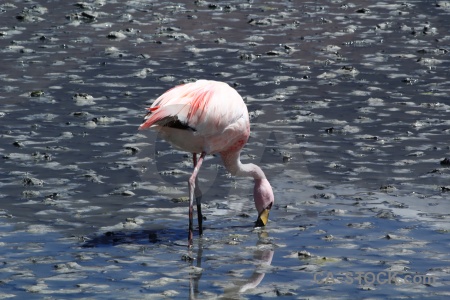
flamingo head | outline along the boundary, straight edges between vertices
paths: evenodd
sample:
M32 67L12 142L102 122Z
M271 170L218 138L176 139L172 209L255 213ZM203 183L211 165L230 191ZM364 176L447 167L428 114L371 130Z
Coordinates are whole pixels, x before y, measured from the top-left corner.
M255 227L262 227L266 225L268 221L269 213L270 209L271 209L274 202L274 196L272 188L268 180L264 178L265 179L255 179L254 192L254 196L255 206L258 212L258 218L255 223Z

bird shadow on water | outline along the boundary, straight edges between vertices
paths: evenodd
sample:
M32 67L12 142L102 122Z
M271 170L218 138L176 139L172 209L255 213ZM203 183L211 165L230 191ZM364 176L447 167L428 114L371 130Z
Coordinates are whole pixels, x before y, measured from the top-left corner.
M173 243L186 237L186 230L164 229L159 230L150 230L128 231L109 231L97 236L91 237L87 237L87 240L80 246L84 248L91 248L115 246L125 244L137 244L141 245L158 244L175 244Z
M87 236L81 246L83 248L91 248L115 246L125 244L137 244L141 245L156 244L162 244L180 246L187 248L187 243L183 243L182 241L186 240L187 236L187 231L182 229L162 228L164 229L140 230L108 231L98 235L92 236ZM244 231L249 229L249 226L240 226L229 226L228 229ZM209 231L212 232L216 230L221 230L221 228L209 227L205 226L204 229L205 232ZM197 232L193 234L199 239Z

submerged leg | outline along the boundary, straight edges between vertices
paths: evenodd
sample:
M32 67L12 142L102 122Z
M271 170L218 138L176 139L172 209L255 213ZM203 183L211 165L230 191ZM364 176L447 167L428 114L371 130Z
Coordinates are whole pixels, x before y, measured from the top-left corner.
M201 207L202 193L200 189L198 181L198 177L196 177L195 182L195 192L194 190L196 200L198 221L199 231L199 233L200 237L203 233L203 228L202 224L203 218L201 210ZM194 168L196 167L197 163L197 157L196 153L193 153L193 160Z
M194 196L196 196L197 208L201 205L201 194L200 190L197 185L198 185L197 175L202 164L203 160L207 153L203 152L197 162L196 155L195 153L193 157L194 159L194 166L195 164L194 170L189 180L189 226L188 243L188 247L191 247L193 243L193 202ZM200 219L202 218L201 213L201 208L198 212L200 234L202 234L202 224L200 224Z

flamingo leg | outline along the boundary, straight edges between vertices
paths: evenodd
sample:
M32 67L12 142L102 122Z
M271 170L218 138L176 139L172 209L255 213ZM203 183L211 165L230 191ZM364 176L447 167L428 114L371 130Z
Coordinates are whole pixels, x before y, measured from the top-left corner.
M198 161L194 161L195 165L194 171L193 172L189 180L189 224L188 243L188 247L192 247L193 241L193 201L195 193L197 180L197 175L202 164L203 160L207 153L203 152L202 153Z
M201 211L201 207L202 193L200 189L198 181L198 177L196 177L195 180L195 192L194 190L196 200L197 210L198 224L199 230L199 234L200 236L203 235L203 225L202 227L203 216ZM195 153L193 153L193 162L194 168L196 167L197 163L197 154Z

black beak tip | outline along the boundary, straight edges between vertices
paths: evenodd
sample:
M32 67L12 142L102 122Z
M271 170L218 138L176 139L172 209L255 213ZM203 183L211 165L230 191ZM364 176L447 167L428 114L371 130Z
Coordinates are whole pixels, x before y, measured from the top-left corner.
M255 223L254 227L257 228L261 227L265 227L265 225L263 221L262 222L261 218L258 218L255 222Z

